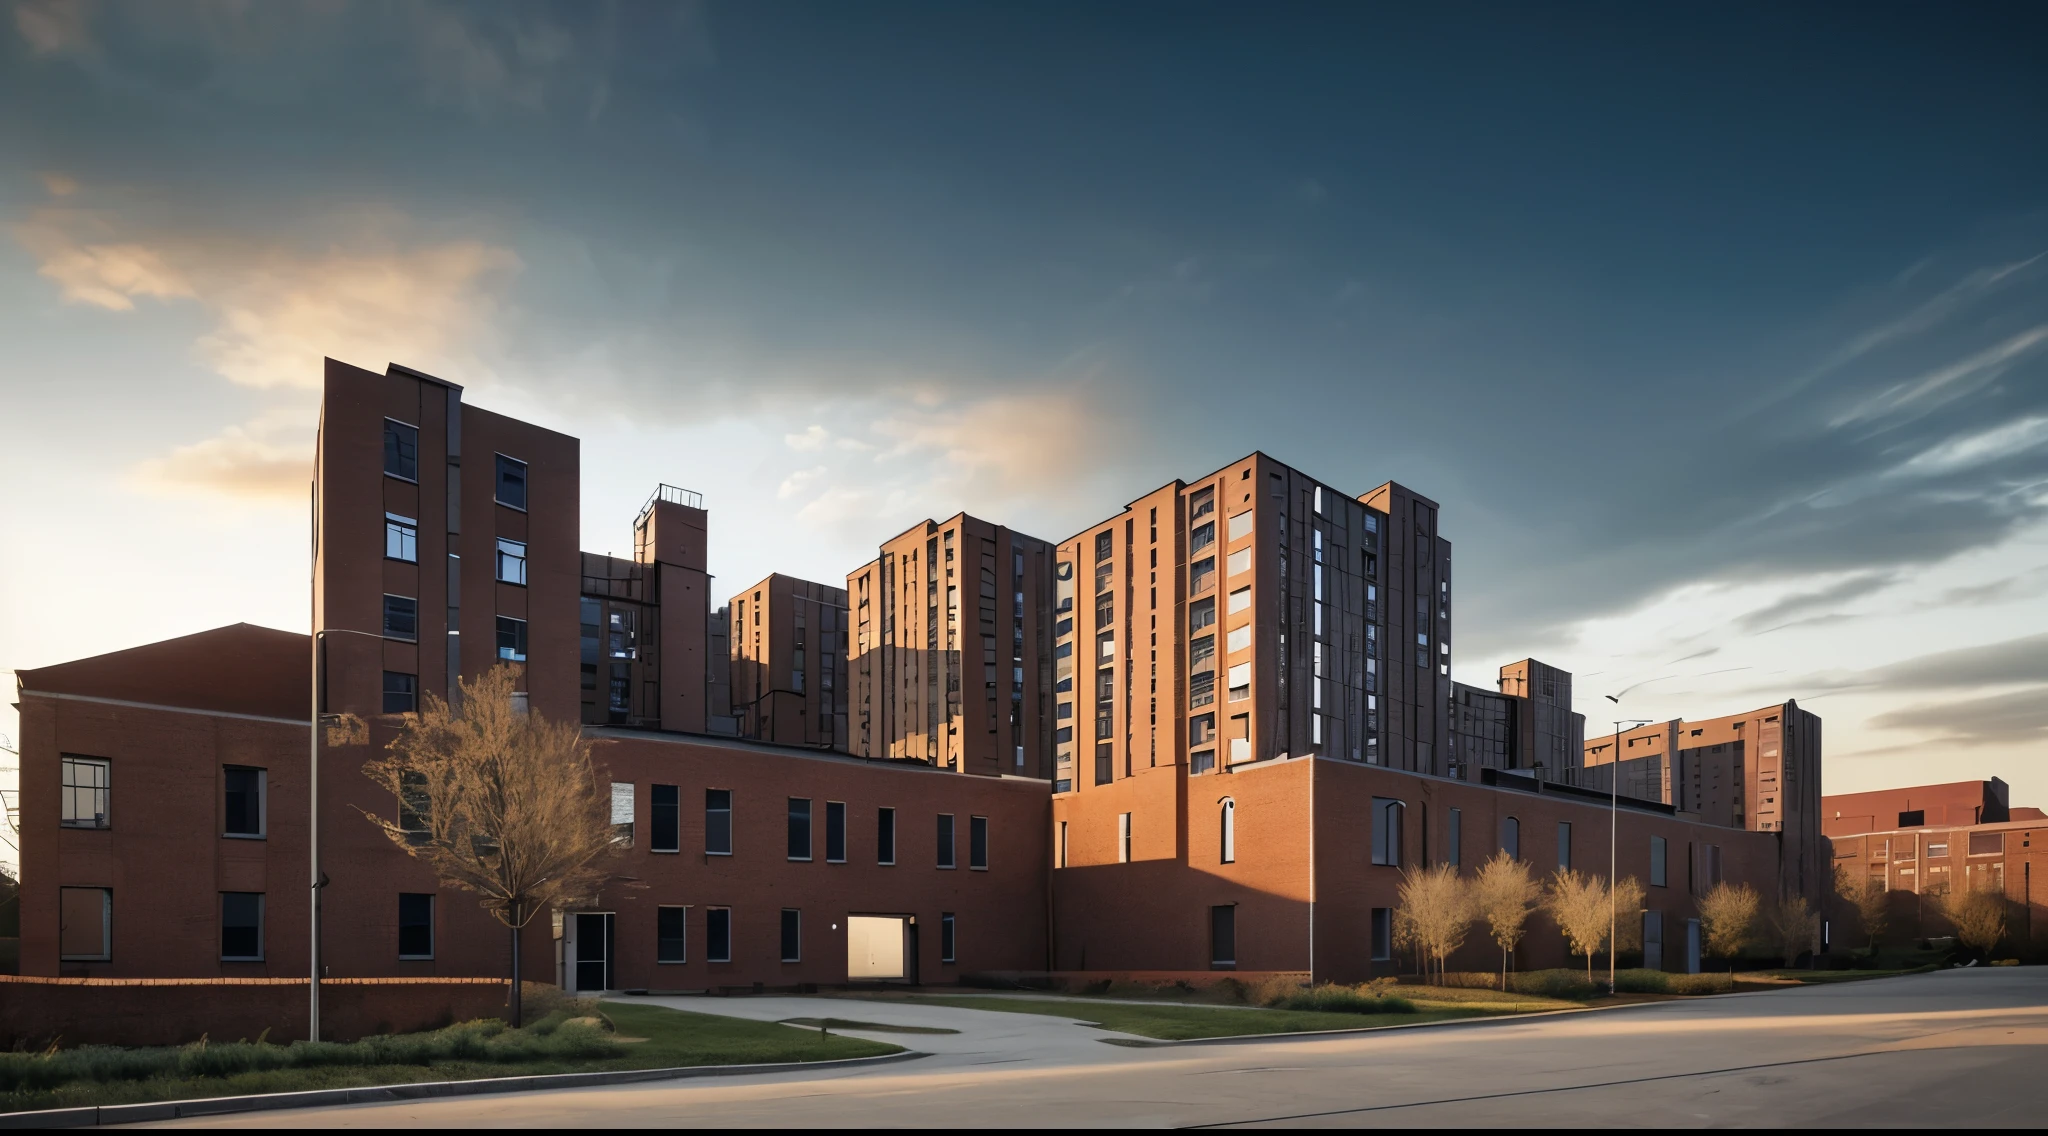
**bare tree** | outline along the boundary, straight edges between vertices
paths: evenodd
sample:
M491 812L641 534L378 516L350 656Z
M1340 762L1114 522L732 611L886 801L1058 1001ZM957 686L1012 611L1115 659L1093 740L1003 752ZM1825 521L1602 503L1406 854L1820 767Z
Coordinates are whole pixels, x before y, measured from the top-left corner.
M1763 923L1787 968L1793 967L1800 954L1818 950L1819 932L1819 918L1802 895L1790 895L1782 898L1765 912Z
M1644 885L1634 876L1622 877L1615 887L1612 902L1615 913L1616 941L1609 946L1612 953L1642 948L1642 915L1646 892Z
M1440 864L1431 867L1403 869L1395 927L1399 941L1416 946L1423 971L1441 982L1448 956L1461 946L1476 915L1471 890L1453 866Z
M512 942L512 1020L520 1023L519 933L542 909L593 893L608 875L602 863L616 852L605 793L597 781L579 725L553 722L514 704L514 672L501 665L473 681L462 681L459 710L430 693L421 712L407 717L386 758L365 764L364 774L399 799L397 820L364 814L401 849L432 866L443 885L476 893L482 906L510 929Z
M1963 945L1988 955L2005 935L2007 911L2005 898L2000 892L1986 888L1967 888L1939 899L1942 911L1954 928L1958 939Z
M1512 952L1525 934L1528 915L1542 897L1541 887L1532 877L1529 866L1503 850L1497 853L1480 868L1471 886L1476 916L1487 924L1489 936L1502 951L1501 990L1507 990L1507 974Z
M1749 885L1732 885L1724 881L1700 898L1697 904L1708 953L1728 960L1732 974L1734 959L1751 940L1759 906L1759 896Z
M1564 868L1556 870L1549 882L1543 903L1544 908L1566 938L1573 952L1585 956L1588 982L1592 982L1592 959L1608 938L1610 922L1607 888L1601 878Z
M1856 911L1870 950L1874 953L1888 925L1890 899L1882 880L1865 875L1860 878L1845 865L1837 865L1835 876L1835 887L1839 896Z

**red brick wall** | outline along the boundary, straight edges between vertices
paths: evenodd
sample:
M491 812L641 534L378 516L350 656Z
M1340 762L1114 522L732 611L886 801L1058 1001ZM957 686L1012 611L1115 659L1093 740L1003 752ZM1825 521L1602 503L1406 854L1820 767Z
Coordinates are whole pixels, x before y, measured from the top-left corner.
M305 979L64 979L0 976L0 1045L37 1048L56 1040L65 1046L103 1044L135 1046L184 1044L204 1036L215 1042L253 1040L268 1030L268 1040L279 1043L305 1038L309 1001ZM359 980L330 981L322 985L322 1033L327 1040L351 1041L370 1034L416 1032L460 1021L504 1016L508 984L495 979Z

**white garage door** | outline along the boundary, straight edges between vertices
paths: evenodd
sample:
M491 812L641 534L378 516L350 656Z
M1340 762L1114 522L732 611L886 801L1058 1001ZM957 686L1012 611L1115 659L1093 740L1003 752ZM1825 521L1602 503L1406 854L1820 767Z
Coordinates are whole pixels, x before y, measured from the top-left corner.
M886 917L855 915L848 919L848 980L904 979L906 919L900 916Z

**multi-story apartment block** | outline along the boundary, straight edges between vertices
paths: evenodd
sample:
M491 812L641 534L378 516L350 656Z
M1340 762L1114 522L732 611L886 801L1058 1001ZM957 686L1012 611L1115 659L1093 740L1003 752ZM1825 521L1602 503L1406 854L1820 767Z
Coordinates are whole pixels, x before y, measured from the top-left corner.
M857 756L909 759L960 772L1045 778L1051 775L1051 551L1048 543L963 513L941 522L927 520L882 544L877 558L849 574L849 750Z
M741 736L784 744L845 751L847 746L846 682L846 592L840 588L778 574L773 574L731 598L725 609L730 612L730 699Z
M583 723L697 731L706 730L711 681L704 608L710 578L706 570L707 517L700 494L664 484L653 493L635 518L633 559L582 552L578 620Z
M1829 868L1821 819L1821 719L1789 700L1748 712L1706 720L1669 720L1588 738L1579 785L1605 792L1617 776L1619 792L1669 804L1710 824L1779 834L1786 850L1780 888L1801 895L1825 882Z
M1455 682L1449 716L1453 756L1449 776L1471 781L1482 768L1527 770L1537 776L1576 785L1584 747L1585 717L1572 711L1572 674L1529 658L1500 668L1497 691Z

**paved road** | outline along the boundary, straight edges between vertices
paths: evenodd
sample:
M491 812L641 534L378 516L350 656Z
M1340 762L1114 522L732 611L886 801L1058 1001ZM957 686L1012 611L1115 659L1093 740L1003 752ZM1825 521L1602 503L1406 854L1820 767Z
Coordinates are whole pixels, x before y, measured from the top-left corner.
M691 1126L1262 1126L1463 1125L1518 1126L2041 1126L2048 1121L2048 969L1998 967L1465 1026L1433 1027L1350 1036L1137 1049L1100 1043L1104 1033L1049 1017L803 998L677 1000L680 1005L770 1019L833 1014L869 1021L950 1026L958 1035L889 1035L933 1056L869 1070L732 1078L207 1118L206 1126Z

